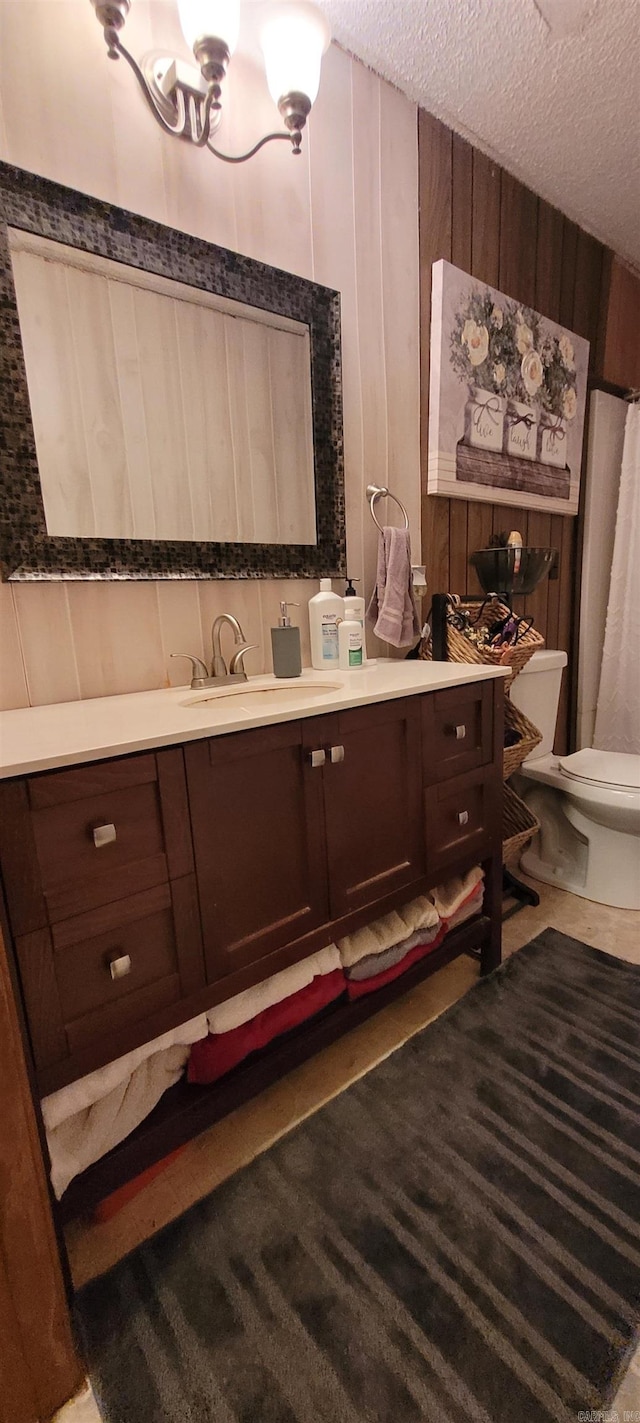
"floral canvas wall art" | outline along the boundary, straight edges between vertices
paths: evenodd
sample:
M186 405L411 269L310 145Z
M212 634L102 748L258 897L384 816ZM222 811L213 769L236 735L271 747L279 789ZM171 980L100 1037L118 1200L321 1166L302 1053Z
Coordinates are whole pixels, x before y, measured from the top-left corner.
M577 514L585 412L589 342L442 260L432 266L432 290L428 492L471 500L482 500L570 515Z

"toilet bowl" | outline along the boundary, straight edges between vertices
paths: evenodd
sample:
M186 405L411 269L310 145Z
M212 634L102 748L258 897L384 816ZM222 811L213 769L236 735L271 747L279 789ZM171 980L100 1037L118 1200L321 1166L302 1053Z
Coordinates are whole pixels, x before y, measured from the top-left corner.
M511 699L542 732L542 742L523 764L514 780L514 787L541 823L540 833L522 855L521 868L531 876L597 902L621 908L640 909L640 756L586 748L567 757L556 757L552 751L562 675L567 659L565 653L546 650L536 653L512 685Z

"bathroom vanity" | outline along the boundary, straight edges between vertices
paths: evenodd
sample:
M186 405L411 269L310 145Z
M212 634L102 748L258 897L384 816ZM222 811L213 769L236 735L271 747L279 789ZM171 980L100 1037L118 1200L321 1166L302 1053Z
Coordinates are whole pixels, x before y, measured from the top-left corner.
M42 1097L280 970L480 861L487 877L484 908L405 975L366 999L336 1005L211 1088L174 1087L138 1131L71 1185L60 1206L63 1213L93 1202L462 951L476 950L486 972L500 961L500 914L503 675L494 668L415 662L373 664L354 674L305 673L294 683L254 677L242 688L173 689L1 714L0 861L8 925L38 1092Z

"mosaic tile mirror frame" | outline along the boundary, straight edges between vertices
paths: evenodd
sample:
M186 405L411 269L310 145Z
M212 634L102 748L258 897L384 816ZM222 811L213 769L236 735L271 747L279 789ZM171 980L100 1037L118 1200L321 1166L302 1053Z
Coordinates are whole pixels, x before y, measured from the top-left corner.
M90 579L267 578L337 576L345 571L345 538L340 310L338 293L0 162L0 565L3 580ZM168 279L308 327L311 376L310 411L315 508L315 543L211 542L188 539L67 537L50 535L47 530L10 245L12 229Z

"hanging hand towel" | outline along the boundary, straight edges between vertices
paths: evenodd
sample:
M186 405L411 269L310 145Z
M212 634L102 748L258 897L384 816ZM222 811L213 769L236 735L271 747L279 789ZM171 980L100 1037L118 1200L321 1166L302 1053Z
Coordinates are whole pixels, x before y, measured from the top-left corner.
M411 644L420 634L420 623L412 584L410 536L408 530L385 526L379 535L376 585L367 612L367 619L373 626L376 636L396 647L402 647Z

